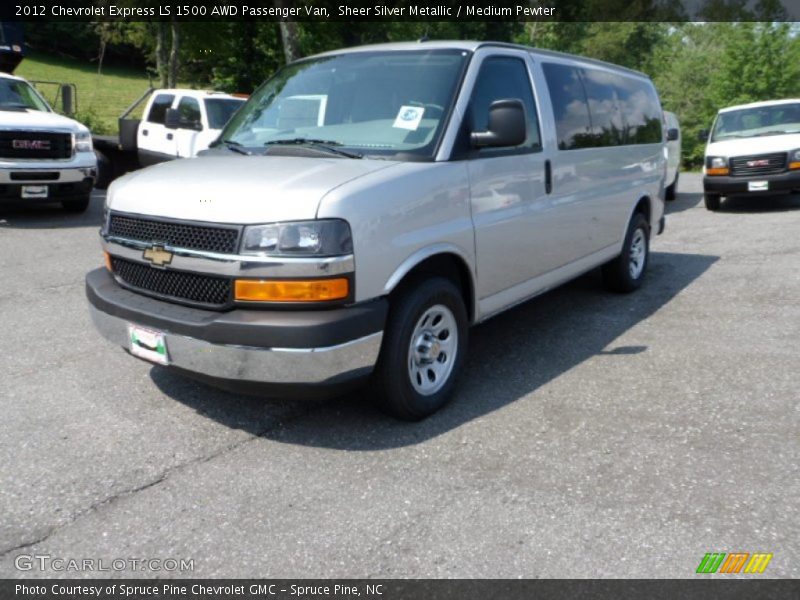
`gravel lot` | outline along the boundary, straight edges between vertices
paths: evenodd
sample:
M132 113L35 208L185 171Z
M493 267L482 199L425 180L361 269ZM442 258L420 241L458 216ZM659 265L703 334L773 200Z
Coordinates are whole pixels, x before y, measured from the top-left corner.
M53 576L54 572L18 572L14 559L23 553L69 558L185 558L194 560L194 572L120 572L123 576L281 577L691 577L705 552L774 552L765 576L800 577L800 476L800 382L800 197L732 201L718 214L703 209L699 175L684 174L678 199L668 205L667 232L654 240L651 268L645 287L633 296L608 295L595 272L473 329L468 369L452 405L419 425L396 422L375 411L365 393L328 401L278 401L240 397L208 388L136 360L101 339L91 326L83 291L83 274L102 263L97 234L103 202L99 192L86 215L69 217L56 208L0 208L0 410L0 577Z

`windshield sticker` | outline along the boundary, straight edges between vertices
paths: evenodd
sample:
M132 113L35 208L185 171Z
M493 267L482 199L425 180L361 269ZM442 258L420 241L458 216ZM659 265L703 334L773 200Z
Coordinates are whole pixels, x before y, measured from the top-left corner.
M402 105L394 122L393 127L416 131L422 119L425 109L422 107Z

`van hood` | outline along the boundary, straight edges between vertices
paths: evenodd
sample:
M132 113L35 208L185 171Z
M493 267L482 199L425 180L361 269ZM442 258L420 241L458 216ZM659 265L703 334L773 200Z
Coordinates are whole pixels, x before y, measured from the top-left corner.
M180 159L159 164L127 175L115 181L107 192L111 210L180 219L235 224L267 223L275 221L313 219L316 215L320 201L329 192L347 182L371 173L391 167L401 163L382 160L280 156L207 156Z
M76 121L53 112L47 112L32 110L0 110L0 129L5 129L58 130L74 132L87 130L87 128Z
M783 152L800 149L800 133L732 139L709 143L706 150L706 156L715 156L732 157Z

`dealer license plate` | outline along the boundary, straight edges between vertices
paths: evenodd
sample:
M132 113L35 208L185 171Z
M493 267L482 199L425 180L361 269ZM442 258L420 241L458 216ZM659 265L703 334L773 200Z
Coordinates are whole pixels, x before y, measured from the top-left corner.
M44 185L27 185L21 187L21 198L48 198L48 186Z
M164 333L144 328L132 324L128 326L130 349L131 353L136 356L155 363L163 365L168 365L169 361L165 337Z
M749 181L748 184L748 191L768 191L768 181Z

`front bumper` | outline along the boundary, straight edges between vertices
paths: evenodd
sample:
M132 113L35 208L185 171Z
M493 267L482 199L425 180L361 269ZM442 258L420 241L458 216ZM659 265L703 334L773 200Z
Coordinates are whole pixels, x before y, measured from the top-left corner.
M104 337L126 349L130 347L129 323L164 333L170 367L220 387L237 391L299 395L315 395L363 378L371 372L379 354L388 305L383 299L349 307L315 311L277 310L235 310L227 312L210 311L182 306L140 295L120 287L106 269L96 269L86 276L86 291L94 324Z
M767 175L737 176L703 176L704 192L723 195L766 195L790 192L794 190L800 190L800 170L793 170L782 173ZM754 181L768 181L768 189L763 191L748 191L748 183Z

